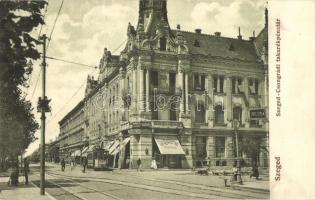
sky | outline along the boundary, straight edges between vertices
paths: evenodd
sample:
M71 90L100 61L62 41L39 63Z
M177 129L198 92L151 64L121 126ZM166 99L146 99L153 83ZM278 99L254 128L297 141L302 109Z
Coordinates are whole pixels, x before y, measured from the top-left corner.
M98 66L102 54L105 47L112 51L112 54L119 54L122 49L127 38L127 26L129 22L136 27L138 16L138 0L64 0L64 2L57 21L48 47L47 56L76 62L93 66ZM176 28L177 24L181 24L181 29L187 31L193 31L198 28L202 29L202 33L213 34L220 31L222 36L236 38L238 34L238 27L241 27L241 33L245 39L252 36L254 30L258 34L264 25L264 11L266 4L265 0L168 0L168 16L170 25L172 29ZM97 78L98 70L91 68L48 59L46 96L52 100L51 102L52 112L46 114L46 143L56 139L59 133L59 128L58 123L79 101L83 99L86 83L86 79L89 74ZM41 94L40 62L36 61L33 66L34 70L30 79L30 87L26 89L27 97L36 109L38 98ZM46 25L42 27L41 33L50 36L62 0L50 0L45 17ZM40 146L38 140L31 144L27 151L27 156ZM34 109L37 121L40 122L40 114ZM36 37L40 31L40 26L33 33ZM40 139L40 129L35 135Z

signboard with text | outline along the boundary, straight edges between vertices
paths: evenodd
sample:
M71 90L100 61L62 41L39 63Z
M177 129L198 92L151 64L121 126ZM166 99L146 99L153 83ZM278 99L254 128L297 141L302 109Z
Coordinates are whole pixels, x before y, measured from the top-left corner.
M250 110L250 118L253 119L262 119L266 118L266 114L265 109L254 109Z

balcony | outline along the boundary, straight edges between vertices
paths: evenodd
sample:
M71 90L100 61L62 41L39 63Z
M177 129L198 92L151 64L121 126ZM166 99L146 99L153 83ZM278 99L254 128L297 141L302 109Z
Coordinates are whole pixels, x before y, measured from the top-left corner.
M154 120L156 121L151 121L152 127L153 128L161 128L176 129L181 129L183 126L182 122L175 121L161 120Z

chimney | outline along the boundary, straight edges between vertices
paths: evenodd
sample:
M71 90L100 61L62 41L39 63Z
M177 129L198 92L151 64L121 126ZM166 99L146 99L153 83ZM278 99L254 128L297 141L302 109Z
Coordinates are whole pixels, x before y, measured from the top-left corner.
M239 26L238 30L239 32L238 39L241 40L242 40L241 30Z
M202 30L203 29L195 29L195 33L200 34L201 34Z
M216 37L220 37L221 36L221 32L215 32L214 34Z

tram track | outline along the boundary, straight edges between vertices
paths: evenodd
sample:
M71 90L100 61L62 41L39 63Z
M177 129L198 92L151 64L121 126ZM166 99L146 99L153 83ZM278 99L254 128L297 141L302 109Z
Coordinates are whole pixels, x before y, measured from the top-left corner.
M80 187L86 190L86 189L91 191L80 192L77 192L67 188L62 185L63 184L67 183L68 182L63 182L62 184L55 182L57 181L52 181L53 179L46 180L46 182L47 182L61 189L82 200L89 200L89 199L81 195L83 193L88 193L92 191L93 192L108 197L104 199L112 198L110 199L120 200L124 200L117 196L107 193L103 191L100 191L90 187L85 186L77 181L73 181L73 180L69 178L61 177L62 179L72 183L76 185L78 187ZM57 176L46 173L46 176L57 177ZM38 176L40 175L34 174Z
M126 186L131 187L142 189L150 190L159 192L163 191L172 194L181 195L190 197L210 199L208 198L216 198L214 199L221 198L226 198L233 199L237 198L244 199L249 199L258 198L258 196L256 195L246 195L231 191L227 189L223 191L215 188L207 187L203 185L196 185L194 186L173 181L167 181L155 180L155 181L160 183L165 184L182 186L182 190L176 189L170 189L165 185L165 187L156 186L148 184L140 183L128 183L107 178L81 177L76 177L64 175L60 175L59 173L49 172L49 174L58 177L63 176L61 177L66 177L71 179L82 180L89 180L95 182L103 183L107 183ZM193 188L200 191L198 193L194 192L189 192L184 188L188 189L189 188Z
M130 174L122 174L118 172L117 174L118 179L114 179L110 177L97 177L85 176L89 174L75 176L69 175L71 174L58 173L58 171L52 170L46 170L46 174L57 179L62 179L66 181L71 181L71 183L75 184L85 189L95 193L101 194L105 197L113 199L121 199L120 197L113 195L103 191L99 188L98 190L93 188L82 185L82 181L92 183L94 182L99 184L101 183L105 184L104 189L110 185L117 185L117 191L123 187L135 188L135 191L144 190L175 195L190 197L186 199L234 199L263 199L268 198L267 195L262 194L253 192L249 192L251 193L236 190L232 190L227 188L220 188L199 184L192 184L183 182L179 182L175 180L165 180L149 178L134 175ZM86 199L79 194L83 192L70 191L69 193L74 193L80 195L78 197L75 195L78 199ZM38 173L40 170L36 169L32 172ZM65 189L61 185L59 186L61 189ZM124 180L125 177L129 177L128 179ZM126 199L125 197L122 199Z

